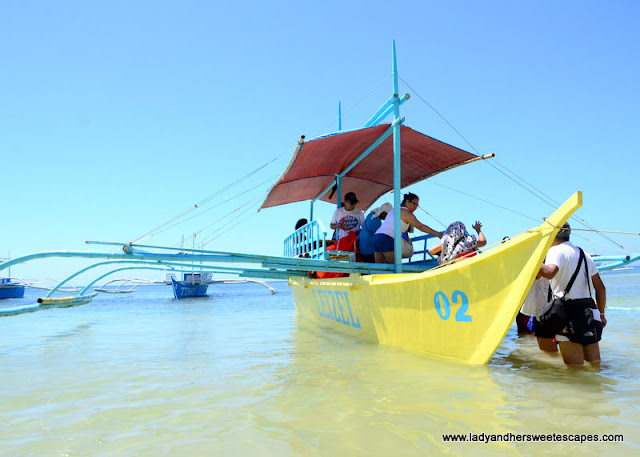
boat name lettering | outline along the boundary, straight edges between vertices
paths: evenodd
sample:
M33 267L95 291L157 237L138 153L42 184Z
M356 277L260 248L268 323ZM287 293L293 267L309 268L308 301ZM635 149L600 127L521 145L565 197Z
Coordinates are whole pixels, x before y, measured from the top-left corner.
M472 316L466 312L469 310L469 302L465 293L456 289L451 296L451 302L455 304L460 304L455 315L455 321L460 322L472 322ZM434 294L434 305L437 312L441 319L448 320L450 316L451 312L450 300L444 292L439 291Z
M351 327L358 328L362 328L358 316L354 316L349 300L348 293L345 291L319 290L312 290L313 298L320 316Z

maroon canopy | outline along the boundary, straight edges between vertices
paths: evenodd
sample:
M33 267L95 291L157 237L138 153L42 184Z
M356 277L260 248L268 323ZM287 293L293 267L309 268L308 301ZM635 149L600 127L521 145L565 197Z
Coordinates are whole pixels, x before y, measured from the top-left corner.
M322 137L305 143L297 149L287 169L270 191L260 208L264 208L316 198L322 191L335 182L335 175L344 171L381 135L389 128L391 124L384 124L373 127ZM401 126L401 186L405 187L448 169L461 165L480 157L439 141L405 126ZM369 207L383 194L393 189L393 135L386 139L343 177L341 181L341 193L355 192L359 200L358 207L365 209ZM324 201L336 203L337 194L329 200L330 191L319 197Z

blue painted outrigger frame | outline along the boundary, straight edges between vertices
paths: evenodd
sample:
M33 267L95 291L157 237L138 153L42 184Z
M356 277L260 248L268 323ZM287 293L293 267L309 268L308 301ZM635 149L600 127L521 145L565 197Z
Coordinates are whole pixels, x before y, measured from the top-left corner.
M610 255L612 256L598 255L592 257L592 258L596 264L599 271L607 271L620 268L624 266L635 262L640 260L640 253L635 255Z

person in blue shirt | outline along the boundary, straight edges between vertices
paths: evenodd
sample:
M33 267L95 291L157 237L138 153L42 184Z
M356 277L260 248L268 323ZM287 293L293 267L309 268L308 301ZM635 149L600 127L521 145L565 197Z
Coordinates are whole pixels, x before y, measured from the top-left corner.
M374 236L376 232L389 212L393 211L393 206L389 203L385 203L382 205L372 210L367 216L363 224L357 240L358 246L358 251L363 262L375 263L374 248Z

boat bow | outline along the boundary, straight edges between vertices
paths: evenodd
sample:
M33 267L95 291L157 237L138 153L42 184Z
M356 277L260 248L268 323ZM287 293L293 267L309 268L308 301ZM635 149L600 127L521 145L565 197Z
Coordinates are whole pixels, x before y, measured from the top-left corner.
M368 341L376 342L412 351L474 364L485 364L493 354L514 322L515 317L559 228L582 203L582 194L577 192L559 208L540 226L520 234L474 257L421 273L376 275L365 276L359 275L337 279L291 279L296 308L304 315L321 324Z

